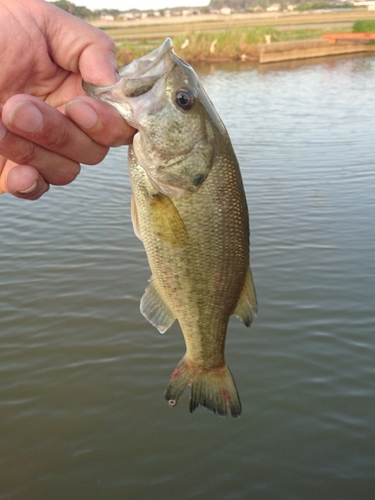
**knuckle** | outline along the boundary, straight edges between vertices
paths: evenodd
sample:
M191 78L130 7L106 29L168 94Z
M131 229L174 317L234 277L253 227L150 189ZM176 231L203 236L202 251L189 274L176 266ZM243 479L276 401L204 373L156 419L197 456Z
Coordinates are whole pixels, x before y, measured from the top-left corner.
M103 160L106 156L108 152L109 148L105 146L101 146L97 145L97 147L92 150L89 157L86 159L85 163L89 165L95 165L103 161Z
M110 131L109 135L107 137L107 144L109 144L115 146L123 145L125 140L125 134L121 131L120 133L120 128L116 129L114 129Z
M17 153L17 158L15 158L15 162L31 165L33 165L38 162L38 147L33 142L23 141L19 146Z
M113 123L109 122L108 123L104 122L103 124L103 128L100 140L101 144L102 144L108 147L115 147L130 144L135 131L128 126L126 124L121 116L117 126L113 126Z
M103 42L101 44L103 48L104 46L106 50L111 51L115 53L116 48L115 43L112 37L103 31L101 31L102 41Z
M66 128L62 127L58 129L58 133L52 134L53 135L48 134L46 138L48 141L48 149L55 151L61 151L68 150L70 145L72 144L74 140L71 136Z
M74 181L79 174L81 169L79 163L71 162L70 166L69 167L65 167L63 171L61 171L59 177L53 184L58 185L65 185L69 184Z
M112 37L106 33L104 32L103 32L105 36L106 42L109 50L115 53L116 49L116 46L114 41Z

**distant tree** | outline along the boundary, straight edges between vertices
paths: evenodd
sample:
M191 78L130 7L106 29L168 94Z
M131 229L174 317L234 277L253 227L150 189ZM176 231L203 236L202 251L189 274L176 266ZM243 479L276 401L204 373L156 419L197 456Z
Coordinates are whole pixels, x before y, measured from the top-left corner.
M258 2L255 0L211 0L209 6L210 9L220 9L225 6L230 8L236 11L242 11L251 10Z
M349 8L353 7L353 5L348 3L335 3L327 1L321 0L323 1L319 1L307 3L304 2L299 4L296 8L296 10L303 11L309 10L328 9L336 9Z
M269 1L271 0L257 0L257 5L258 5L264 9L267 9L270 5L272 2Z
M87 18L92 16L93 15L92 11L83 6L77 6L70 2L66 0L59 0L52 3L61 9L75 16L84 19L82 18Z
M120 11L116 9L104 9L104 13L107 14L111 15L116 18L120 13Z

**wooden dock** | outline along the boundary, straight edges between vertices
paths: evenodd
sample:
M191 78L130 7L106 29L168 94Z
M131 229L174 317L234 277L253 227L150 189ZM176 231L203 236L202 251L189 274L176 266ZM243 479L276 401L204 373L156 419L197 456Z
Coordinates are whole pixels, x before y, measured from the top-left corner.
M335 34L325 34L322 38L318 39L258 44L257 49L260 64L268 63L310 58L348 54L371 52L375 52L375 44L370 44L370 40L375 40L375 33L339 33Z

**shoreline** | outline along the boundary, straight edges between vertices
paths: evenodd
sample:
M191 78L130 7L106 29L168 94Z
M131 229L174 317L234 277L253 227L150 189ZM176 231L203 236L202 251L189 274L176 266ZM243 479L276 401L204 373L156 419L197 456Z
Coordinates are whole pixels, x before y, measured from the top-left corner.
M278 42L267 44L259 44L257 48L259 57L258 62L262 64L303 59L332 56L352 54L371 53L375 53L375 44L347 42L343 43L331 43L326 39L321 38L319 39L305 40L286 42Z
M354 21L363 20L375 20L375 12L361 9L347 9L332 11L284 12L235 14L225 16L209 14L164 18L149 18L130 21L116 21L96 20L90 23L101 29L111 36L117 46L117 59L119 65L128 64L132 59L140 57L155 48L167 37L172 38L177 52L189 63L206 62L252 61L262 64L285 61L349 54L371 53L375 51L375 45L364 42L343 40L332 43L321 35L339 31L351 32Z

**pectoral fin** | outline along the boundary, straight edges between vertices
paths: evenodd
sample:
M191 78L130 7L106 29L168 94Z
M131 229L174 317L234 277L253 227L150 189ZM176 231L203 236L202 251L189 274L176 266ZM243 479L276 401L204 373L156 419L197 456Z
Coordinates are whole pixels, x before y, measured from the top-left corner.
M146 289L144 294L141 299L140 308L141 312L146 319L162 333L168 330L175 320L175 318L171 311L160 295L151 277L150 283Z
M177 248L181 248L187 245L189 237L183 221L176 207L170 198L162 194L159 193L148 198L150 218L152 229L155 235L168 246Z
M256 294L255 290L251 271L249 266L245 282L241 295L234 313L245 325L245 326L250 327L254 316L256 316L258 309Z
M138 214L138 212L134 195L134 193L132 193L131 200L131 219L135 235L142 241L141 233L140 228Z

